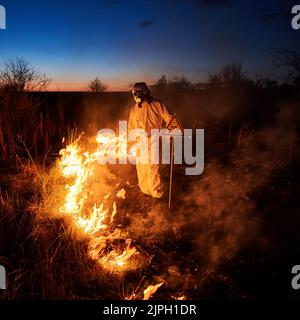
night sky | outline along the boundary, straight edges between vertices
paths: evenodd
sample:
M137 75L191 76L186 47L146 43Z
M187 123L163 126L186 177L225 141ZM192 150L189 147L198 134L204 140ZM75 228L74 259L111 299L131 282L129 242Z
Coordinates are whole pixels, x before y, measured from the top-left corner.
M205 81L209 74L219 70L226 63L238 60L242 62L249 76L278 77L283 70L276 70L269 52L273 49L300 49L300 30L296 31L291 28L291 9L294 4L300 4L300 0L289 1L279 0L243 1L231 0L96 0L75 1L57 0L0 0L0 4L6 6L7 16L7 30L0 30L0 64L13 57L24 57L41 73L45 73L52 78L51 90L86 90L88 81L98 75L108 85L110 90L125 90L131 82L144 80L151 83L164 74L169 78L184 75L192 81Z

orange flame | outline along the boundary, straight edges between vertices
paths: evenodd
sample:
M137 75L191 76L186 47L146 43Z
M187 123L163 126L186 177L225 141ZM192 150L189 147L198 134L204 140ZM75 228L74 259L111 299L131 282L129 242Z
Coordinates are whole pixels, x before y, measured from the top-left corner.
M78 230L81 230L85 235L90 237L89 252L90 257L98 262L105 269L111 272L126 271L129 266L128 262L134 255L138 253L136 248L130 246L130 239L127 239L128 247L121 253L114 249L107 254L103 254L107 244L107 240L112 239L117 239L120 233L112 232L108 233L109 225L113 224L117 211L117 205L115 201L113 202L112 209L105 207L105 201L111 196L111 192L105 195L100 203L94 203L92 207L89 207L88 202L91 191L88 185L95 172L97 163L97 157L105 152L98 146L97 150L91 153L84 150L79 144L81 136L79 138L60 151L61 158L58 164L62 175L65 178L74 180L73 184L65 186L67 193L64 204L60 208L60 212L72 217L74 224ZM115 136L98 135L96 139L99 145L103 144L107 146L121 143ZM116 194L116 198L125 199L126 190L122 189ZM115 156L126 156L119 153Z
M187 300L187 298L185 294L183 293L179 293L173 296L170 296L175 300Z
M149 285L144 291L144 295L143 300L148 300L155 294L159 287L160 287L166 282L161 282L155 285Z

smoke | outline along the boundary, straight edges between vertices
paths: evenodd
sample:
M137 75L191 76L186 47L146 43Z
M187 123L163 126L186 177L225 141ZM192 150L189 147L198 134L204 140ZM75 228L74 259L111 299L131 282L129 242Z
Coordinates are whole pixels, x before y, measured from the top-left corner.
M87 95L82 102L82 109L80 113L79 119L79 123L80 127L84 128L90 135L95 135L98 130L106 128L114 129L118 128L118 121L128 119L129 111L133 103L130 94L126 92L124 93L114 93L106 92L108 93L91 94Z
M182 269L183 261L187 262L191 259L196 267L194 271L194 282L190 277L184 282L184 286L193 285L201 286L209 276L210 272L218 270L226 261L230 261L244 249L250 247L267 248L271 246L271 241L262 229L262 221L265 211L273 207L268 201L268 194L275 178L288 168L291 158L299 157L299 153L291 154L291 145L297 141L298 112L295 105L288 105L280 108L275 118L275 122L269 126L256 131L242 130L236 137L233 149L227 150L226 161L218 155L208 159L203 175L198 177L187 177L182 175L179 168L175 169L174 204L170 211L166 205L159 204L155 206L143 217L136 213L130 216L130 231L134 239L148 247L165 248L172 248L163 253L165 271L157 280L163 278L172 283L175 281L177 287L183 286L182 279L187 278L187 273ZM180 192L180 188L182 184L190 185L184 192ZM260 202L265 194L266 199L262 206ZM186 253L183 257L182 250Z
M224 93L214 95L181 93L167 96L162 99L172 112L176 112L185 128L191 127L202 128L206 130L205 142L209 141L205 148L206 161L204 173L197 177L187 177L180 166L175 166L174 177L173 205L170 211L165 203L153 205L152 201L137 190L127 193L124 207L118 211L122 214L126 211L127 224L126 228L138 249L154 256L151 268L156 269L154 278L157 282L165 279L170 287L178 289L200 287L225 264L231 261L247 248L254 247L268 249L271 245L271 239L262 229L265 212L272 209L272 203L268 201L269 193L273 192L273 182L283 171L288 169L291 163L300 157L297 149L298 137L299 109L296 103L282 103L282 105L263 105L266 101L255 104L260 97L249 98L244 92L239 92L233 97ZM112 107L108 101L100 105L87 102L85 112L91 116L87 119L98 128L100 123L106 126L115 126L118 120L127 118L131 103L118 100L118 108ZM113 171L117 177L130 181L135 174L130 165ZM232 124L232 132L228 133L228 123ZM165 180L169 179L166 173Z

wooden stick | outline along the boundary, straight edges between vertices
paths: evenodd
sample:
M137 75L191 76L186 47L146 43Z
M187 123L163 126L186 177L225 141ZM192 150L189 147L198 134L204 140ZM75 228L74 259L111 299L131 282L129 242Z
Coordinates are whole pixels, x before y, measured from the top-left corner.
M171 137L171 161L170 172L170 176L169 193L169 202L168 206L170 210L171 207L172 191L172 181L173 171L174 155L174 144L173 137Z

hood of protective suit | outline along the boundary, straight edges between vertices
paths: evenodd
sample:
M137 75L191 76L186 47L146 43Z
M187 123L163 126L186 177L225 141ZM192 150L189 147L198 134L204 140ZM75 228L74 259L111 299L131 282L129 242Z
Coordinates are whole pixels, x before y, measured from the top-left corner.
M146 83L144 82L139 82L135 83L133 87L133 91L140 91L142 92L144 96L150 96L151 94L150 90Z

